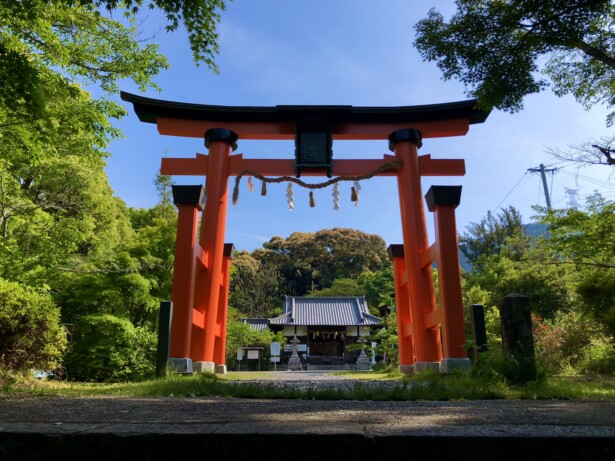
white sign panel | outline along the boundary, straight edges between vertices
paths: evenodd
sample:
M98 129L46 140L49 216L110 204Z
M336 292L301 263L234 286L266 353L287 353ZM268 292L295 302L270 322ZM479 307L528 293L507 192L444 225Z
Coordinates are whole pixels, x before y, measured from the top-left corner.
M271 357L271 363L275 363L273 362L279 363L280 361L280 357Z
M271 355L274 356L279 356L280 354L280 343L278 342L274 342L270 344Z
M243 360L243 351L240 347L238 350L237 348L237 360Z
M247 359L249 360L254 359L258 359L259 357L259 351L257 350L248 350L247 353Z

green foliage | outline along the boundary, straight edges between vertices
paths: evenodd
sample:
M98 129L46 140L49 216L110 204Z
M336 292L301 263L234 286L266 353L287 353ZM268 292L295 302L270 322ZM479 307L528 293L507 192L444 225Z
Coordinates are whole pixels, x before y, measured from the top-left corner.
M31 289L0 278L0 363L5 370L19 371L31 369L39 369L50 370L58 366L66 346L66 332L59 322L60 318L59 310L48 295L43 295Z
M474 271L481 271L484 264L484 259L505 252L511 259L518 260L529 246L530 239L525 234L521 215L515 207L510 206L499 213L495 216L489 212L479 223L472 223L466 228L466 232L459 238L460 250L472 265Z
M526 95L538 92L547 87L547 82L542 76L549 77L556 95L572 94L586 109L599 102L612 106L615 96L615 85L611 77L615 66L615 36L612 25L615 14L612 3L607 0L585 1L532 0L512 2L503 0L478 1L470 0L456 0L457 11L448 21L435 9L430 10L428 17L416 23L416 46L424 59L436 62L445 79L457 78L468 88L471 95L479 98L480 105L486 109L497 108L514 112L522 108L522 100ZM612 123L614 114L610 113L608 123Z
M379 236L352 229L336 228L321 230L315 233L295 232L285 239L277 236L264 244L263 249L255 250L251 255L261 263L266 263L281 274L283 284L280 288L281 293L288 295L302 296L317 289L329 288L336 279L346 278L355 279L368 270L374 272L390 267L385 243Z
M151 331L141 328L135 328L130 321L108 314L98 314L81 317L75 326L72 338L72 344L64 362L68 378L72 380L102 382L116 382L142 379L153 374L156 349L156 335Z
M283 284L279 270L269 262L261 262L253 257L247 252L243 251L237 253L232 261L232 266L229 299L230 304L240 310L245 317L256 318L275 316L281 314L281 308L283 296L280 291Z
M374 311L381 306L390 306L394 297L395 289L393 269L389 267L375 272L369 271L362 273L357 280L358 284L365 290L365 296L370 310Z
M236 364L236 354L238 349L243 346L260 346L264 347L263 353L260 357L261 364L261 368L267 369L269 364L270 351L269 347L272 342L279 342L281 345L285 343L283 332L274 333L267 329L262 331L258 331L251 328L249 324L240 321L241 313L233 307L229 307L227 327L227 363L233 368Z
M383 355L384 363L392 367L397 367L399 364L399 351L396 312L393 310L384 320L384 326L375 332L370 338L372 340L378 343L376 350L379 353Z
M315 291L309 294L310 296L321 297L332 297L355 296L361 296L365 295L365 290L355 279L341 278L333 281L331 287Z
M549 248L554 252L555 264L566 268L574 274L576 292L579 296L584 310L589 313L606 328L610 335L615 335L615 264L615 204L597 194L588 198L585 211L575 209L543 211L542 221L549 225L550 235L548 242Z

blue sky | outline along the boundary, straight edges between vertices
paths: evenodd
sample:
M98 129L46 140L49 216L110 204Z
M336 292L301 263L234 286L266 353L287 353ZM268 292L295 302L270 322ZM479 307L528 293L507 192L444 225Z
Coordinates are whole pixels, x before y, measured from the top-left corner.
M276 0L236 0L230 3L220 26L220 75L194 65L184 33L165 34L158 17L152 13L142 27L145 36L157 33L155 40L172 65L156 79L163 91L150 91L144 96L182 102L224 105L333 104L361 106L399 106L450 102L468 99L458 81L443 81L435 64L423 62L413 46L413 26L433 5L446 15L453 11L454 1L336 0L286 1ZM465 158L467 175L455 178L425 178L422 185L424 194L431 185L463 185L462 200L457 210L458 229L462 233L470 222L478 222L488 212L513 204L529 222L534 204L546 204L538 175L526 173L528 168L557 163L546 151L547 147L562 148L610 134L605 125L606 109L599 106L587 112L570 97L559 98L548 92L526 98L524 110L513 115L494 110L483 125L472 125L467 136L425 140L420 152L436 158ZM341 183L341 210L334 212L330 188L315 192L316 208L308 207L308 190L295 187L295 210L288 212L284 185L269 185L266 198L259 195L258 185L250 195L244 178L237 207L229 207L226 240L242 250L254 250L275 235L286 237L295 231L313 232L323 228L348 227L383 236L387 244L402 242L396 183L394 178L376 178L363 182L358 208L350 202L350 184ZM140 123L129 104L123 103L131 114L116 124L126 137L112 142L106 171L116 194L132 207L151 207L157 199L152 181L163 157L192 157L197 153L207 153L202 140L158 135L155 125ZM596 189L614 199L615 183L607 183L609 170L604 166L583 169L575 179L574 166L565 165L552 179L552 201L557 208L566 206L565 187L577 189L581 200ZM293 158L294 147L291 141L240 141L237 152L251 158ZM334 143L334 158L381 158L388 150L386 141L338 141ZM175 177L177 184L202 184L202 177ZM121 89L138 94L134 86L127 81Z

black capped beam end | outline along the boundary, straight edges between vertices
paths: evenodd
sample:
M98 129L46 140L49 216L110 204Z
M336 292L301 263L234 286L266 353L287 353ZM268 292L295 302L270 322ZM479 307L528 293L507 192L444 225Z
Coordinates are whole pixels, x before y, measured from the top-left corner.
M462 186L431 186L426 195L425 196L426 201L429 211L434 211L436 206L452 206L456 208L460 202Z
M390 259L399 258L403 258L404 256L404 248L403 244L392 244L387 248L387 252L388 254Z
M202 185L173 185L172 187L173 201L176 206L185 205L191 205L195 206L201 211L204 209L207 198L207 194Z
M388 136L389 144L389 150L394 151L395 146L398 142L405 141L412 141L419 149L422 145L422 135L419 129L407 128L405 129L400 129L393 132Z
M226 142L231 145L233 151L237 150L237 143L238 135L234 132L230 130L223 128L213 128L208 130L205 134L205 145L208 149L211 142L216 141L221 141Z

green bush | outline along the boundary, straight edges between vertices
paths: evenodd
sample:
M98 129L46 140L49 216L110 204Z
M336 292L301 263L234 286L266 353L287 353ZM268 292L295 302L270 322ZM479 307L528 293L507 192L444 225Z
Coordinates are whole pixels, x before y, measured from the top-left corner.
M157 339L155 334L142 328L135 328L129 320L107 314L83 316L75 326L72 345L66 356L65 364L68 379L80 381L113 382L139 380L152 375L154 371Z
M556 312L553 320L544 320L534 314L533 319L534 326L533 331L537 360L540 366L548 373L556 374L566 370L581 372L590 366L593 348L597 346L604 346L608 345L600 326L595 320L588 316L575 311L565 312Z
M615 341L607 337L593 338L591 342L584 348L581 359L578 361L576 369L582 373L592 373L615 374Z
M40 294L33 290L16 283L0 279L0 364L4 370L21 371L32 369L52 370L58 366L66 346L66 332L60 324L60 312L49 296Z

